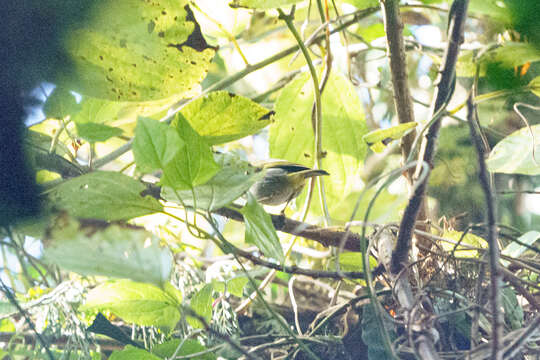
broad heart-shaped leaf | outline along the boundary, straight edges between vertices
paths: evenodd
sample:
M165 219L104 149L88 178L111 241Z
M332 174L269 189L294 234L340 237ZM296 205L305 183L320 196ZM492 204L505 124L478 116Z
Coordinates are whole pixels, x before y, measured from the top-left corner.
M245 239L246 243L253 244L259 248L266 257L274 258L283 264L284 258L283 250L269 214L265 212L263 208L256 200L252 194L248 192L247 194L248 198L246 205L240 210L245 220Z
M47 261L56 264L65 269L84 275L96 275L119 278L128 278L135 281L152 283L158 285L168 281L172 267L172 255L168 249L159 246L159 239L141 228L123 226L94 221L84 221L78 222L72 218L66 217L60 217L49 231L45 243L44 255Z
M489 170L493 172L512 174L535 175L540 174L540 125L534 125L529 128L525 127L515 132L501 140L492 150L486 162Z
M170 329L173 329L180 319L180 315L178 297L170 295L169 291L165 291L155 285L127 280L118 280L109 282L102 284L90 291L84 304L81 310L109 311L120 317L125 321L139 325L146 326L153 326Z
M162 360L162 358L155 355L143 349L138 348L128 345L122 350L118 351L114 351L109 358L109 360Z
M76 114L81 108L80 104L78 104L76 100L74 95L70 92L60 87L56 87L50 95L48 96L43 108L43 110L47 118L63 119L67 116Z
M393 140L399 139L412 129L417 126L418 122L411 122L407 123L401 124L384 129L379 129L372 131L367 134L363 136L363 139L374 152L381 152L385 149L387 144Z
M189 92L203 80L206 75L210 63L216 50L208 46L185 0L140 1L136 0L103 0L96 3L88 20L71 31L64 41L66 50L73 64L74 71L58 79L63 85L82 94L98 98L121 101L144 101L162 99L175 95Z
M169 187L162 187L161 195L164 199L189 207L196 207L204 210L211 211L222 207L230 203L245 193L253 184L264 176L264 172L250 172L240 167L233 166L229 165L222 168L214 177L204 184L187 190L175 190Z
M276 8L297 3L302 0L232 0L228 5L234 8L240 7L263 10L266 9Z
M210 147L194 129L190 125L183 116L179 112L170 126L174 127L185 144L168 164L163 168L163 173L162 184L175 189L190 189L196 186L203 184L212 178L220 169L219 165L215 162L213 154Z
M153 119L143 118L139 118L135 132L135 136L132 149L137 167L143 172L150 172L159 169L163 169L175 156L185 144L184 143L175 129L166 124Z
M271 123L271 114L269 110L247 98L224 91L216 91L209 94L190 103L183 108L181 113L195 130L203 137L208 144L212 145L224 143L236 140L255 133Z
M128 176L116 172L97 171L69 180L57 186L50 191L49 198L56 207L67 211L74 217L99 219L111 221L120 220L125 220L161 211L163 206L153 197L140 195L146 188L142 183Z
M326 155L323 160L322 168L331 174L324 180L329 209L332 216L348 219L350 213L343 212L337 213L333 211L338 207L344 198L362 189L363 185L359 177L362 164L367 151L367 146L361 137L367 132L362 105L353 85L343 76L332 73L327 84L322 96L322 148ZM309 74L305 73L294 80L283 89L275 104L276 120L270 127L270 158L283 159L313 167L314 161L314 137L311 120L312 107L314 99L313 92L313 84ZM320 202L317 195L313 198L311 210L320 214Z
M122 129L98 123L86 122L88 123L77 123L76 125L78 136L92 143L97 142L102 142L107 140L112 137L121 135L123 133Z
M160 359L171 358L176 352L177 356L185 356L197 353L203 352L207 349L197 341L192 339L173 339L157 345L152 348L152 353L162 358ZM206 353L194 357L190 357L190 359L195 360L215 360L217 356L212 353ZM177 349L179 349L177 353Z
M209 324L211 320L212 316L212 305L213 299L212 295L213 291L213 287L212 284L206 284L191 298L190 305L191 309L197 314L206 320L206 323ZM196 328L204 328L204 324L203 324L197 319L193 317L187 316L186 319L190 325Z

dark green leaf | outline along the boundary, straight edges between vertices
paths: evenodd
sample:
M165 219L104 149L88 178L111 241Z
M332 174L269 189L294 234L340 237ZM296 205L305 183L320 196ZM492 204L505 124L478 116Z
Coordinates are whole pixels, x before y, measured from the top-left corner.
M109 360L163 360L159 357L154 355L143 349L136 348L128 344L123 350L119 351L114 351L109 358Z
M48 97L44 105L43 110L47 118L63 119L67 116L76 114L80 109L80 105L76 101L75 96L70 92L60 87L56 87L53 91Z
M128 176L114 172L96 171L91 173L69 180L57 186L50 191L49 197L55 206L68 212L75 217L100 219L112 221L117 220L125 220L161 211L163 207L155 198L140 195L146 188L142 183Z

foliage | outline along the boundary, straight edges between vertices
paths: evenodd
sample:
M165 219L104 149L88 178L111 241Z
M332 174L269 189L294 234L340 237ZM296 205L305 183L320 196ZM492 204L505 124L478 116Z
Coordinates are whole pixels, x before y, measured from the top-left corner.
M106 343L98 333L119 340L109 359L218 359L291 357L301 359L412 358L427 338L447 357L489 358L484 349L496 341L494 325L499 315L505 339L523 340L509 357L526 356L539 345L522 330L539 317L540 305L534 294L538 279L540 132L537 122L540 100L540 31L530 15L540 11L536 0L471 1L463 44L449 82L437 78L448 57L447 44L460 40L447 33L449 18L456 15L450 1L428 0L400 5L398 1L346 0L228 0L228 7L209 0L177 1L89 0L75 13L69 6L54 16L63 16L50 43L59 68L44 72L25 61L26 71L40 82L39 91L26 91L23 96L45 95L38 107L44 118L32 114L23 146L41 192L41 214L34 218L13 222L1 228L0 330L13 338L0 352L0 357L98 359ZM287 171L305 167L327 170L330 176L311 178L297 198L277 208L263 207L249 189L271 172L259 165L268 158L285 160ZM406 223L417 220L415 249L405 248L409 266L397 276L389 270L391 251L384 250L382 238L390 233L392 244ZM493 241L486 225L486 187L501 215L496 221L497 241ZM411 206L422 181L428 184L419 218L403 218L403 208ZM491 185L478 180L479 159L475 142L485 149ZM499 256L502 278L496 286L489 280L494 248ZM451 89L440 113L427 102L444 88ZM386 46L386 39L403 39L403 55ZM118 338L98 327L96 318L106 318L109 328L124 335ZM433 164L413 163L425 152L436 151ZM399 6L403 30L387 10L391 5ZM412 118L403 122L402 107L413 108ZM12 204L1 204L0 214L16 211ZM413 98L397 96L405 85ZM423 139L439 139L428 151ZM395 78L399 66L408 79ZM475 138L466 123L482 134ZM492 308L494 296L501 300L497 308ZM51 15L36 4L35 11Z

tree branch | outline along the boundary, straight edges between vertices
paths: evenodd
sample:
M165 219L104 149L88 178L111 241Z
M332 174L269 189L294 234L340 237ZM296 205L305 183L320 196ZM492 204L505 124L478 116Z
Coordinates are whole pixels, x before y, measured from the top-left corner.
M468 6L468 0L454 0L449 16L449 23L448 32L450 35L441 71L438 79L438 83L434 95L435 95L431 113L433 118L446 105L452 94L455 83L455 68L459 52L459 47L463 40L464 25ZM423 200L429 177L429 171L426 176L415 184L415 190L410 198L401 221L397 242L392 256L391 269L392 273L398 274L408 262L408 258L414 226ZM419 164L427 163L431 168L434 160L437 139L441 124L441 117L431 125L426 137L421 155L422 160Z

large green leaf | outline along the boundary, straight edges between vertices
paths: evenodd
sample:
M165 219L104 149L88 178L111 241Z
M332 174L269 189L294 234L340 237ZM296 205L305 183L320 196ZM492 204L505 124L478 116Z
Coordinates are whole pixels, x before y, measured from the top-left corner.
M283 250L269 214L264 211L263 207L259 204L251 193L248 193L248 200L246 205L240 210L245 219L245 241L255 245L260 249L265 256L278 260L280 263L284 263L284 257Z
M181 112L194 129L211 145L219 144L236 140L255 133L271 123L271 112L262 106L247 98L224 91L216 91L209 94L190 103L183 108Z
M209 324L211 320L212 316L212 305L213 299L212 295L213 291L213 287L212 284L206 284L191 298L190 305L191 309L197 314L206 320L206 323ZM187 316L187 320L191 326L198 328L204 328L204 324L202 324L197 318Z
M98 123L86 122L88 123L77 123L76 125L78 136L90 142L102 142L107 140L112 137L121 135L123 131L121 129Z
M185 146L181 148L173 159L163 168L164 172L162 180L163 185L169 186L176 189L190 189L196 186L203 184L209 180L219 171L220 167L215 161L211 149L201 136L194 130L183 116L179 112L171 124L177 131Z
M525 127L517 131L506 137L493 148L487 160L488 169L492 172L515 174L534 175L540 174L540 125L534 125L529 128Z
M173 95L189 92L204 79L215 51L207 45L193 16L185 0L162 0L158 2L131 0L104 0L95 3L88 20L77 27L66 36L65 47L72 60L74 71L60 80L71 88L82 94L99 98L121 101L144 101L168 98Z
M58 218L53 228L49 230L45 245L44 255L47 261L54 263L68 270L84 275L96 275L120 278L128 278L135 281L152 283L158 285L168 281L172 267L172 256L169 250L160 246L157 238L143 229L139 228L96 222L79 222L68 218Z
M162 360L162 358L152 354L147 351L143 349L136 348L128 344L123 350L119 351L114 351L109 358L111 360Z
M120 317L125 321L144 326L154 326L172 329L180 319L180 314L177 296L172 296L167 292L154 285L126 280L119 280L100 285L89 292L85 303L81 310L109 311Z
M361 189L363 185L359 176L362 164L367 151L367 146L361 137L367 132L362 105L354 87L346 78L340 75L335 74L330 76L322 97L322 145L325 155L322 168L330 173L329 179L324 179L329 209L332 215L332 210L340 205L343 199ZM309 74L304 73L284 88L276 102L276 120L270 127L270 154L272 158L284 159L311 167L314 163L314 138L311 120L312 105L314 100L313 91L313 84ZM350 215L342 212L340 216L346 218ZM319 201L315 200L312 205L318 206Z
M188 339L173 339L157 345L152 348L152 353L158 355L161 359L170 358L175 354L178 356L185 356L197 353L203 352L207 349L196 340ZM216 360L216 355L208 352L198 356L190 357L188 358L195 360Z
M233 166L225 166L211 179L206 183L187 190L175 190L169 187L162 187L161 196L166 200L182 204L189 207L196 207L200 209L211 211L222 207L230 203L245 193L253 184L264 176L264 172L248 172L245 168Z
M135 132L135 137L132 148L136 164L139 169L144 172L150 172L155 170L162 169L172 160L184 145L184 143L175 129L164 123L154 120L146 118L139 118Z
M57 186L50 191L49 197L54 206L67 211L75 217L100 219L111 221L118 220L125 220L161 211L163 206L153 197L140 195L146 188L142 183L128 176L116 172L97 171L69 180Z
M297 3L302 0L233 0L228 4L234 8L241 7L255 9L267 9L276 8Z

